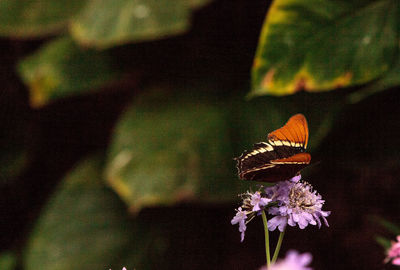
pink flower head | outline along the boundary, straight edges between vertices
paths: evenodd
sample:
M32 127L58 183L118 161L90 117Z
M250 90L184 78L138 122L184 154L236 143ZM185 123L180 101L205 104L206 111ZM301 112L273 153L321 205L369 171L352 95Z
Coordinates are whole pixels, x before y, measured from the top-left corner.
M312 260L312 255L309 253L305 253L301 254L294 250L289 250L286 255L285 259L278 260L277 262L273 264L268 267L264 266L259 270L312 270L312 268L308 267Z
M387 262L391 260L392 264L395 265L400 265L400 235L398 235L397 238L397 242L393 241L391 246L387 252L387 256L385 260Z

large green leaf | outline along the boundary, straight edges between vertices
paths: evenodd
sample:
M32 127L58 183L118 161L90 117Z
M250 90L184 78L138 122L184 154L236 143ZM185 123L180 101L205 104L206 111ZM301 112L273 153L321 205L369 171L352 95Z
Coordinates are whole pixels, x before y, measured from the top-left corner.
M130 42L157 39L171 35L181 33L189 28L190 5L197 5L199 1L173 0L116 0L112 1L104 0L90 0L84 9L72 22L70 30L76 40L85 45L99 47L103 48Z
M109 183L134 212L145 206L160 205L169 205L182 201L220 201L234 198L237 193L239 182L234 175L235 171L229 135L229 128L222 104L217 105L195 97L164 97L156 98L148 96L132 105L121 118L115 130L111 145L107 163L106 176Z
M77 95L93 91L100 86L114 78L117 72L110 65L111 61L106 53L82 48L76 45L70 38L67 37L58 39L47 44L36 53L28 57L19 63L18 70L24 82L29 86L30 94L30 102L33 107L39 107L44 105L51 101L70 96Z
M309 91L324 91L342 87L362 84L378 78L390 69L393 63L393 59L398 51L398 24L400 8L397 0L362 1L298 0L275 0L270 8L263 27L253 67L252 74L253 87L251 95L262 95L267 94L280 95L291 94L302 89Z
M55 0L2 0L0 3L0 35L15 37L29 37L42 36L57 32L66 27L69 20L82 7L86 0L79 1L61 0L53 1Z
M129 264L124 264L131 269L137 267L141 269L152 269L147 265L152 259L146 251L155 239L149 233L151 225L128 221L125 208L116 195L109 189L105 187L101 177L101 171L102 165L99 159L91 157L78 165L62 182L43 210L42 214L34 228L25 253L24 266L26 270L65 270L110 269L122 269L122 263L126 263L129 257Z

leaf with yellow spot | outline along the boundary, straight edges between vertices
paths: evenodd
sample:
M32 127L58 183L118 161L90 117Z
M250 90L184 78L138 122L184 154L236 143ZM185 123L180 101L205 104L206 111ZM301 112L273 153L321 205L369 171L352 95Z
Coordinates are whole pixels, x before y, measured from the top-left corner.
M400 11L400 3L396 0L365 1L293 0L275 0L272 4L263 26L252 70L252 89L250 96L270 94L275 95L285 95L292 94L300 90L314 91L324 91L368 83L382 76L391 68L394 56L398 53L398 23Z

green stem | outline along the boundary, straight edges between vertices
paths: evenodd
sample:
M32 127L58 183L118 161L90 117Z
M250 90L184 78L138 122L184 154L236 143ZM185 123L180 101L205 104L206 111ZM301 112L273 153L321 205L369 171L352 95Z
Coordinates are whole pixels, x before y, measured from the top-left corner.
M284 236L285 232L285 228L282 233L281 231L280 233L276 247L274 253L272 260L272 263L275 263L278 257L278 256L281 246Z
M262 211L262 216L264 227L265 241L266 255L267 267L269 267L271 262L270 257L269 237L269 234L267 222L267 218L265 212L266 211Z

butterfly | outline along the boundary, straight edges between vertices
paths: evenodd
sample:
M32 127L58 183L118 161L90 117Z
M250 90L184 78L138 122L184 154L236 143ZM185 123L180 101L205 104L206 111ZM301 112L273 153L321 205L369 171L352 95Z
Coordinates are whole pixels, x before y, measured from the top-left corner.
M254 149L250 151L246 151L239 157L235 158L240 179L264 182L275 182L287 180L298 174L300 170L309 165L311 160L311 155L305 152L308 142L309 132L306 118L301 114L297 114L292 116L284 126L268 134L268 141L254 144Z

